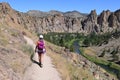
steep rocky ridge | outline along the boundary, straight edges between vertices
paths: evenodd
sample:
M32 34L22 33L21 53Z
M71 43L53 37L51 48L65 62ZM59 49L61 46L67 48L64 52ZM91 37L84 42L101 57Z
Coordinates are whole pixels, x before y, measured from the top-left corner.
M108 44L104 44L101 46L97 46L91 47L92 49L91 48L92 52L96 53L96 57L97 56L101 57L109 61L117 63L120 65L120 45L119 40L120 42L120 36L118 39L114 39L109 41ZM88 53L91 54L93 53ZM89 49L90 49L90 48L89 47Z
M5 79L16 80L21 80L24 72L24 70L29 64L27 63L30 63L28 55L24 54L26 52L22 51L22 50L20 46L24 46L21 44L25 44L25 39L24 41L22 32L24 32L24 29L28 30L32 33L36 32L38 33L57 32L76 32L83 33L87 34L92 32L99 33L104 33L110 31L114 31L115 29L120 30L120 10L118 10L114 12L107 11L103 11L100 15L97 15L95 10L91 11L92 12L88 15L81 15L83 16L77 14L78 16L76 17L75 15L70 12L70 14L66 13L64 13L53 11L49 12L51 13L48 15L41 13L39 17L37 16L32 16L28 13L23 13L15 10L11 8L9 4L5 3L0 3L0 65L0 76L1 80L7 80ZM100 50L104 50L105 46L102 48L100 48ZM114 46L110 49L112 52ZM75 63L76 65L76 61L72 59ZM22 68L19 66L20 64L22 67ZM94 63L95 67L97 66ZM81 60L77 62L79 63ZM119 38L118 41L116 42L119 42ZM110 77L106 78L109 79ZM54 15L50 15L51 14L53 14ZM90 66L89 69L91 69ZM104 75L103 75L103 76L107 77ZM102 71L101 73L103 74ZM57 52L56 50L55 52ZM100 51L99 53L101 53ZM22 57L19 57L20 56Z
M23 30L25 35L25 33L28 33L28 31L16 24L15 23L17 22L17 18L16 15L13 15L17 12L12 9L11 9L10 5L9 5L5 3L0 3L0 14L1 12L0 17L0 80L22 80L24 73L24 72L26 69L31 63L29 57L29 51L25 51L27 50L26 41L24 39L23 34Z
M30 65L30 61L29 59L28 52L25 52L24 49L25 47L24 46L26 43L23 37L23 36L22 32L18 30L13 27L12 27L5 25L4 25L0 23L0 80L22 80L23 75L25 70L27 67L28 66Z
M98 16L95 10L91 11L91 13L87 15L85 14L80 14L79 12L75 11L63 13L64 12L54 11L54 10L49 12L33 11L29 11L28 13L24 13L13 10L7 3L1 3L0 6L1 6L0 9L1 10L0 13L1 13L0 15L3 21L3 17L5 22L11 22L13 24L19 25L24 27L32 31L36 31L40 33L55 32L75 32L84 33L88 34L93 32L98 33L102 33L114 31L116 29L120 30L120 22L119 18L120 14L120 10L113 12L108 11L110 10L104 11L99 15ZM40 15L38 16L36 16L36 15Z

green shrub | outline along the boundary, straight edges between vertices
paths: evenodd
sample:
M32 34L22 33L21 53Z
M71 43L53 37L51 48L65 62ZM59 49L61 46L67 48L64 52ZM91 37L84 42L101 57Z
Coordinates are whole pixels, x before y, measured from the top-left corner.
M78 43L81 39L83 42L84 35L80 33L56 33L52 32L50 33L44 34L44 39L56 45L68 48L72 51L75 51L73 49L73 45L74 41L78 40ZM81 41L81 43L82 43L82 42Z
M120 80L120 71L119 69L118 75L117 75Z
M105 53L106 50L104 50L99 57L104 57Z
M120 72L120 65L116 64L112 62L107 61L98 57L91 56L86 54L85 55L83 50L81 50L81 55L82 55L86 58L92 62L93 62L98 65L99 65L106 69L106 71L110 72L109 73L117 75L118 79L120 76L119 77ZM116 73L114 73L115 70ZM104 66L105 67L103 67L103 66Z
M34 50L32 46L27 44L23 45L22 46L22 51L31 55L32 54L34 53Z
M17 32L12 31L11 34L11 36L16 37L18 37L19 33Z

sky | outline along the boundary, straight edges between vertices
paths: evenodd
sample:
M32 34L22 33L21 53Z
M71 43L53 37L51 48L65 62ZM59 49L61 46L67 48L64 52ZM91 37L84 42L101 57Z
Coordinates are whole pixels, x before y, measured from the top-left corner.
M30 10L38 10L42 11L47 12L51 10L57 10L62 12L73 11L75 10L80 12L83 13L90 13L92 9L93 10L96 10L97 14L99 14L104 10L111 10L109 11L113 12L119 9L120 9L120 0L0 0L0 2L8 2L12 8L18 11L22 12L26 12Z

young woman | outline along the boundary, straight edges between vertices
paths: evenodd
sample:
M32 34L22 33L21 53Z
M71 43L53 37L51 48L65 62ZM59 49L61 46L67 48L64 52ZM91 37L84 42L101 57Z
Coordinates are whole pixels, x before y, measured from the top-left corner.
M44 53L45 53L45 43L43 39L43 35L41 35L39 36L39 40L38 40L35 48L35 52L37 52L39 57L39 66L42 67L43 67L42 61Z

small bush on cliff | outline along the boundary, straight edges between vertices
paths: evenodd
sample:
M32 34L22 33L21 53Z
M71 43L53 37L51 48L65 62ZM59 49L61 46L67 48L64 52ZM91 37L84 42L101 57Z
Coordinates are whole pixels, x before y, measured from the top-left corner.
M32 46L27 44L23 44L25 45L22 45L22 51L29 54L33 54L34 52L34 50Z

